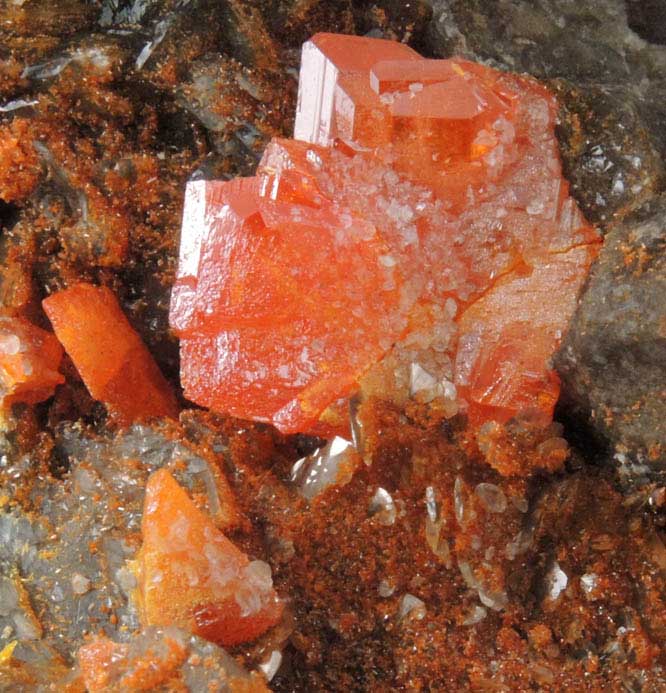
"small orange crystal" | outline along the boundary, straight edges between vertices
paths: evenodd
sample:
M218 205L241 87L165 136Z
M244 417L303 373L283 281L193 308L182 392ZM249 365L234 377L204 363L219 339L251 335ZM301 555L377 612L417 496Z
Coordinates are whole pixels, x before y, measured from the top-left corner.
M147 483L142 524L143 543L140 553L140 598L144 625L176 625L221 645L229 646L255 639L280 620L284 606L273 589L269 566L261 561L252 561L219 531L210 518L197 508L187 494L167 470L161 469L152 474Z
M120 425L128 425L137 420L151 417L168 416L177 419L178 409L173 392L144 343L125 317L115 296L108 288L81 283L51 295L43 301L43 307L53 326L57 337L72 360L92 396L106 405L113 420Z
M64 382L64 378L58 371L63 353L62 348L53 334L38 327L23 318L11 317L0 317L0 394L1 402L0 409L5 410L14 402L35 403L46 399L52 395L57 385Z

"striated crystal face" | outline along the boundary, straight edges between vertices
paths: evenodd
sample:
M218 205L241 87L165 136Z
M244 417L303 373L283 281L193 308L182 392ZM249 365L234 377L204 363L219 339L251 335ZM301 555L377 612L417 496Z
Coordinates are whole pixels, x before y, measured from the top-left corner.
M171 323L181 338L181 374L186 397L220 412L271 422L284 432L342 432L331 406L358 390L402 402L411 396L425 402L442 399L447 417L465 410L475 426L489 419L504 421L525 409L536 408L550 415L560 386L548 364L574 309L577 295L598 247L598 237L570 197L562 175L554 129L556 102L546 89L534 81L459 59L425 60L405 45L374 39L318 33L303 48L295 140L272 140L254 177L229 182L197 181L187 187L179 270L172 298Z

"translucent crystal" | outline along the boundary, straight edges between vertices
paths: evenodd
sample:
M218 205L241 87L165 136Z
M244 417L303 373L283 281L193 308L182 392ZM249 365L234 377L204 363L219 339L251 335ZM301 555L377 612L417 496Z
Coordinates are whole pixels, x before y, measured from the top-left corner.
M568 582L568 575L562 570L557 561L555 561L547 577L547 582L548 596L553 600L557 600L562 592L567 588Z
M461 59L425 60L404 44L364 37L317 34L303 46L294 140L272 140L254 177L226 182L201 180L187 185L179 266L169 320L181 339L181 376L187 398L221 412L272 423L285 433L348 434L348 421L334 414L339 402L360 390L404 404L409 395L424 403L436 402L447 418L464 408L473 427L491 419L503 423L522 411L537 408L550 417L560 388L549 361L576 306L577 295L598 249L598 234L582 217L562 175L554 129L557 105L551 94L536 82ZM543 454L562 455L555 444Z
M260 664L259 667L268 681L271 681L281 666L282 660L282 653L278 650L273 650L268 659Z
M426 614L426 606L424 602L410 593L407 593L401 598L399 606L398 615L399 620L413 619L420 620L424 618Z
M581 586L585 594L588 599L594 599L594 594L598 584L598 575L591 573L587 573L582 575L580 579Z
M425 532L426 542L436 557L447 567L451 567L451 558L449 545L445 535L441 534L445 523L444 519L440 514L440 508L436 498L435 489L430 486L426 488L425 498L427 515L425 521Z
M292 468L291 475L291 481L306 499L311 500L329 487L335 485L343 485L349 482L360 459L351 442L340 437L336 436L327 444L310 455L297 461Z
M477 605L471 609L469 613L463 621L463 625L474 625L481 622L486 618L487 614L487 609L481 606Z
M378 589L378 593L380 597L387 598L391 596L395 591L395 586L388 581L384 579L382 579L379 584Z
M486 483L480 483L475 487L475 492L489 512L496 513L503 513L507 507L507 500L505 495L501 488L494 484Z
M379 487L371 499L368 510L370 515L372 516L381 524L389 526L394 524L397 516L396 505L391 495L383 488Z

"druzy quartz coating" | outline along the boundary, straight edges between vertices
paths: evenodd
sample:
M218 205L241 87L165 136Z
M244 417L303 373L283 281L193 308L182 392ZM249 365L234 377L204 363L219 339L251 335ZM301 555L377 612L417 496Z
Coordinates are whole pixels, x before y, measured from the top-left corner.
M475 426L488 420L505 421L521 411L535 408L551 415L560 385L549 363L576 304L577 295L599 246L597 232L584 220L563 179L554 129L556 101L537 81L459 59L427 60L402 44L376 39L318 33L303 48L294 140L272 140L254 177L229 181L196 181L187 186L178 274L172 296L171 324L181 339L181 375L186 397L213 410L271 423L285 432L339 432L341 402L358 390L391 398L418 395L448 399L450 412L466 411Z

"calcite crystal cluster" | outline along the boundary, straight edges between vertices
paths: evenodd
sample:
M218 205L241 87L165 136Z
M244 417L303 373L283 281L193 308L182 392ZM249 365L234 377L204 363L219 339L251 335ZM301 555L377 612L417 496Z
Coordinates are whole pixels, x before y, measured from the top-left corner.
M195 181L187 187L178 276L172 295L171 324L181 338L181 376L186 396L199 404L240 417L270 422L286 433L342 430L341 405L355 390L403 400L409 396L443 400L449 416L462 409L476 425L486 420L506 421L520 411L536 408L550 415L559 392L559 381L548 363L574 310L578 293L598 248L598 234L583 218L562 175L554 129L556 102L547 90L532 79L503 73L465 60L426 60L404 44L371 38L318 34L303 46L294 140L275 139L268 145L255 176L231 181Z

